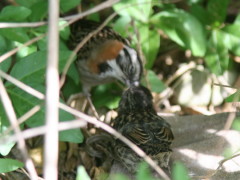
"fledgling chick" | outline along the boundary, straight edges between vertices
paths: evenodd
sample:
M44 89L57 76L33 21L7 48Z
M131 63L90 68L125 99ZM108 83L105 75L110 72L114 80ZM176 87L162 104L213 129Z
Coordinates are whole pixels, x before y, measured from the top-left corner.
M120 102L118 111L118 115L114 121L114 128L131 141L139 147L149 156L158 163L159 166L167 171L169 168L168 163L172 151L170 147L174 138L170 125L161 117L157 115L156 111L154 109L152 101L152 96L149 90L142 86L135 87L133 86L126 90L123 94ZM141 160L139 156L134 152L125 144L119 140L116 140L116 143L114 149L116 157L122 165L126 167L130 172L136 172L137 165Z
M83 92L88 94L92 86L101 84L111 82L117 79L118 80L130 87L130 86L134 85L138 87L142 72L142 63L135 49L131 48L127 40L122 37L112 29L106 26L99 32L90 39L80 50L77 55L76 63L80 76L83 86ZM98 28L100 24L96 22L87 20L80 20L75 23L71 25L71 34L69 42L68 42L70 49L74 49L87 35Z

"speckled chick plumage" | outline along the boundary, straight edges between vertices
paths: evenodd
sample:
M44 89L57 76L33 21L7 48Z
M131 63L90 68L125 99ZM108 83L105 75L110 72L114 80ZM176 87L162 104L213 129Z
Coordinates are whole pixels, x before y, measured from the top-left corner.
M119 106L118 115L114 121L114 128L121 133L139 147L148 155L159 164L160 167L168 169L168 164L170 156L172 151L170 147L174 138L170 125L161 117L157 115L156 111L154 109L152 101L152 96L149 90L142 86L137 87L131 87L124 92L121 99ZM131 172L135 172L137 165L141 160L139 156L133 152L130 148L120 141L118 139L114 148L117 159Z

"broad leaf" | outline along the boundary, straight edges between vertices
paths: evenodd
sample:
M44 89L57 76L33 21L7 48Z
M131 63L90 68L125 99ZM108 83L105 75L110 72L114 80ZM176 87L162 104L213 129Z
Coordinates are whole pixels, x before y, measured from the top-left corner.
M27 29L25 28L2 28L4 29L0 29L0 35L4 36L5 37L10 40L15 41L22 43L24 43L29 40L29 38L27 34Z
M220 30L215 30L213 31L212 32L211 37L208 44L208 49L205 57L206 63L210 70L214 73L218 75L220 75L227 69L229 61L229 56L228 51L227 44L223 43L225 42L225 33L224 33Z
M3 106L1 100L0 102L0 137L3 137L4 132L9 126L9 122L5 112L5 110ZM6 143L0 143L0 154L4 156L8 155L12 148L15 144L14 142L10 142Z
M21 6L7 6L3 8L0 14L0 21L14 21L14 22L18 21L22 21L26 19L31 13L31 10L25 7Z
M178 162L176 162L173 167L173 173L172 171L173 176L172 179L175 180L190 180L189 176L188 175L187 169L186 168L182 163Z
M80 5L81 0L66 0L68 1L64 0L60 0L60 9L62 13L64 13L72 9L78 5Z
M224 100L227 102L240 102L240 90L239 90L233 94L229 96Z
M46 19L48 12L48 1L44 0L39 0L39 1L32 5L30 9L32 10L32 13L30 17L29 16L30 21L39 21L44 20L45 17Z
M229 0L208 0L207 9L209 14L208 18L211 24L213 24L215 26L220 26L225 20L227 14L227 10L229 2Z
M11 75L16 78L25 82L35 82L43 83L45 82L45 78L46 62L47 56L46 51L40 51L33 53L23 58L19 61L16 63L11 72ZM65 65L65 64L71 53L71 51L61 51L59 55L59 69L60 73Z
M90 178L85 169L84 166L79 166L77 170L77 175L76 180L90 180Z
M113 29L117 32L120 33L123 37L127 37L128 34L126 33L128 32L127 29L129 25L130 21L131 23L131 18L128 16L121 16L115 21Z
M240 33L239 28L240 30L240 24L231 24L233 25L228 25L223 28L222 30L225 34L224 43L228 48L231 52L232 51L235 55L240 56Z
M151 13L151 1L147 0L123 0L113 6L114 10L119 14L122 16L129 16L137 20L144 22L148 22L149 17Z
M1 158L0 161L0 173L4 173L16 170L16 169L21 168L24 166L24 163L21 162L13 159L7 159L7 158L5 159Z
M159 93L163 91L166 87L164 84L157 76L153 71L149 70L147 72L146 78L149 84L152 91L155 92ZM146 85L145 83L142 84Z
M195 17L188 13L182 10L174 9L176 10L163 11L157 14L152 17L151 22L159 28L163 30L171 39L180 45L186 48L191 50L194 56L204 56L204 55L206 51L206 43L205 32L202 26L202 25Z
M119 87L115 86L117 85L113 83L111 84L106 84L97 86L94 90L92 94L92 97L95 107L106 107L110 109L114 109L117 108L120 100L121 91L122 91Z
M147 24L142 24L138 25L138 31L140 35L140 41L142 49L146 58L146 68L149 69L152 67L157 55L158 51L159 51L160 41L160 36L158 32L154 29L149 29L149 25Z

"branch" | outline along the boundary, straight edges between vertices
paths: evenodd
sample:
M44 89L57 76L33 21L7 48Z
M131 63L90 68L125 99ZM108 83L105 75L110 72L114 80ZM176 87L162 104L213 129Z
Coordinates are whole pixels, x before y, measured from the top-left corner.
M48 56L46 74L46 103L45 101L46 107L46 113L45 118L46 130L44 142L44 178L47 180L58 180L58 161L59 143L58 145L59 139L58 131L59 111L58 107L59 97L59 82L58 63L59 55L58 57L59 51L59 32L58 28L59 8L59 0L49 0L49 10L48 8L49 16L48 39Z
M22 135L21 130L18 124L16 115L11 101L9 97L2 81L0 77L0 96L4 107L7 115L12 127L13 127L16 136L17 144L18 142L18 147L20 150L22 154L25 161L26 167L28 170L31 177L31 179L36 180L38 179L37 173L32 160L31 159L28 154L26 145L24 139Z

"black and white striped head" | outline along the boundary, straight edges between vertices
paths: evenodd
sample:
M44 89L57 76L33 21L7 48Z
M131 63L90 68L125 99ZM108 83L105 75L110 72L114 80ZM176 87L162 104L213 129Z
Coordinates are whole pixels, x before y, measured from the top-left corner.
M114 61L108 61L106 62L109 67L109 69L112 69L112 71L108 73L110 74L115 78L119 80L125 84L129 87L134 86L138 86L140 83L140 81L142 73L142 64L141 60L138 55L136 51L136 50L125 45L124 45L122 49L117 56Z

